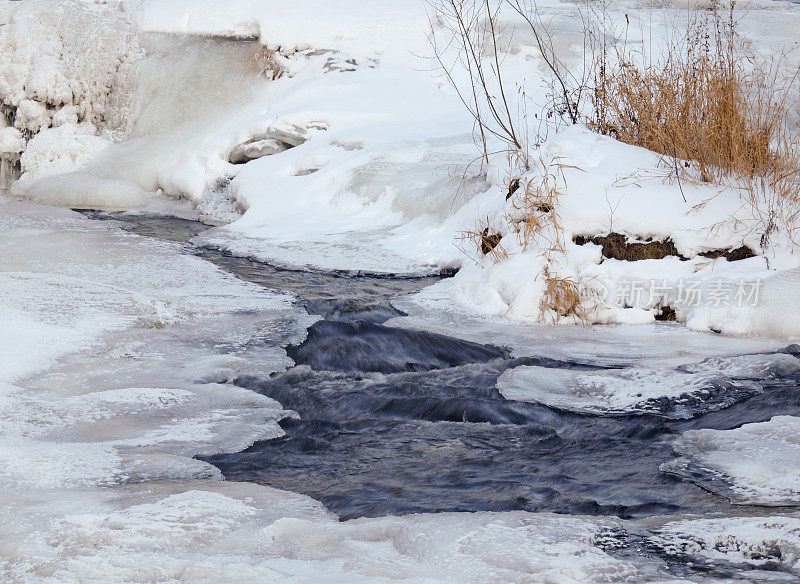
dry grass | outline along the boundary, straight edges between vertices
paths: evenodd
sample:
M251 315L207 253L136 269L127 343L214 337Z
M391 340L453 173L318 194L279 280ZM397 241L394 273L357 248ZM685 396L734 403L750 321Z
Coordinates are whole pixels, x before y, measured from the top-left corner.
M470 243L470 247L474 247L479 257L484 256L488 256L495 264L508 258L508 253L505 249L502 243L502 235L488 225L488 218L485 226L479 226L474 229L468 230L462 233L460 239ZM467 253L467 250L460 248L463 252Z
M606 71L598 92L598 106L603 115L596 127L601 131L627 143L638 145L668 156L697 163L703 180L710 182L718 180L723 173L741 176L763 176L780 163L778 152L772 149L771 142L782 130L783 110L753 90L752 85L732 55L703 55L695 57L687 54L685 59L671 60L660 66L639 67L629 60L622 60L617 68Z
M545 261L545 267L540 277L544 277L545 289L540 306L540 311L543 319L550 317L554 324L564 317L571 317L574 321L588 326L588 318L582 306L582 298L580 286L573 279L553 273L554 266L566 263L564 231L558 214L559 200L566 188L564 169L576 167L564 164L562 160L556 157L547 159L541 156L532 162L535 175L526 182L521 194L517 194L511 214L507 219L511 225L515 225L522 250L539 250Z
M761 218L762 228L768 232L779 218L789 230L796 222L800 199L800 133L787 120L787 101L795 88L794 79L784 79L780 57L771 65L758 62L754 55L738 46L732 4L729 16L724 19L715 7L697 18L685 37L673 44L663 60L652 62L640 55L620 53L613 66L603 59L598 62L595 95L595 119L592 125L599 132L664 155L677 176L739 188L746 200Z
M259 68L260 74L271 80L276 80L280 78L284 75L286 70L284 64L287 57L280 52L280 47L277 51L264 47L254 55L254 59Z
M588 326L589 320L582 303L583 298L580 287L570 278L565 278L550 274L549 267L545 266L544 275L546 287L540 306L541 314L550 316L554 325L563 317L571 317L574 322Z
M534 163L535 176L529 179L525 184L522 196L517 198L513 206L514 212L508 220L517 227L523 249L527 248L534 243L540 245L544 242L553 253L564 251L563 231L557 211L559 199L566 187L564 168L575 168L564 164L557 158L547 160L540 156Z

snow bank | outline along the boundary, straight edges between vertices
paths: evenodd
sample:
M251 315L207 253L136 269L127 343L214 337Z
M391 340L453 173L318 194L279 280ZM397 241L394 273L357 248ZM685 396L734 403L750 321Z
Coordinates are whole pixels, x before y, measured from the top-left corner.
M526 245L516 227L522 206L522 188L496 211L488 215L490 228L503 237L500 244L508 257L495 258L476 254L452 280L444 281L419 293L415 300L419 305L444 307L454 299L468 311L491 317L502 317L532 324L559 318L548 310L544 298L547 282L546 267L556 276L567 278L581 295L580 309L590 323L642 324L653 321L663 305L675 310L675 317L695 330L710 330L731 334L763 334L792 339L800 335L800 323L788 308L797 302L798 257L789 241L780 237L774 246L763 249L754 211L742 205L736 192L707 185L681 185L669 179L656 154L594 134L585 128L573 127L546 142L543 157L563 165L564 189L555 208L561 232L547 231L535 242ZM611 233L626 234L632 242L670 241L676 250L665 258L630 261L603 257L600 244L579 242L578 237L604 236ZM716 250L730 250L745 247L758 253L756 257L733 261L701 255ZM551 252L557 237L562 239L563 251ZM530 180L537 181L535 170Z
M715 492L728 496L741 503L768 505L796 505L800 500L800 418L789 416L777 416L766 422L746 424L737 429L724 431L703 429L686 432L673 444L674 448L681 458L663 466L664 470L694 481Z
M21 165L22 177L11 189L16 196L67 206L112 209L163 208L163 196L189 199L199 215L222 226L203 235L199 242L285 266L390 273L428 273L462 266L457 277L423 292L417 299L428 306L458 304L470 313L527 323L547 322L561 318L543 302L555 277L568 281L581 296L577 313L598 324L650 324L663 310L696 331L800 337L800 320L787 315L796 302L797 253L782 232L762 240L761 217L742 203L735 191L675 181L659 156L576 127L550 134L535 156L563 166L564 186L554 211L562 231L545 234L535 246L525 246L516 235L523 189L507 199L510 179L537 180L537 171L522 171L499 154L487 165L475 164L474 124L455 93L436 70L427 36L431 27L425 2L408 0L359 7L343 2L228 1L129 2L121 4L34 1L2 3L4 63L0 95L5 106L0 148L7 163ZM533 39L509 14L501 16L509 52L502 66L536 107L548 98L546 71ZM740 28L759 51L773 51L790 41L800 10L782 3L749 3ZM662 43L669 25L680 20L683 5L646 6L611 3L607 18L630 22L628 43ZM547 2L538 5L554 27L561 57L580 65L582 30L575 5ZM604 257L598 244L575 242L614 233L635 242L666 241L675 251L662 259L627 261ZM503 237L501 245L508 258L497 262L481 255L465 233L488 226ZM92 22L103 32L99 56L77 22ZM748 249L755 257L730 261L715 254ZM768 36L757 31L773 22L777 25ZM503 146L490 139L490 151Z
M426 4L417 2L382 0L359 6L345 0L310 0L289 5L278 0L233 0L226 3L223 10L215 0L174 0L167 3L156 0L145 0L139 17L140 29L147 32L186 33L200 35L258 38L263 45L288 51L307 49L324 49L341 51L355 57L372 57L376 53L419 44L419 34L427 28Z
M113 122L113 110L120 106L111 94L114 89L124 84L128 64L140 56L133 25L121 11L124 5L113 6L102 3L65 1L55 2L40 1L14 2L6 0L0 4L0 46L3 56L0 66L0 102L2 106L2 126L9 125L2 131L0 157L15 163L33 142L32 153L22 159L22 169L31 174L77 169L107 144L118 129ZM126 115L120 110L117 117Z

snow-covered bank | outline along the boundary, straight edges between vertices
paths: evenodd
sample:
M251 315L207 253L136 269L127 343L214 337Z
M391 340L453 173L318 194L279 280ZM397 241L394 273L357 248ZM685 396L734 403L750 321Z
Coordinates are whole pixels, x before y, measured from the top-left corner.
M108 117L122 122L122 128L99 127L94 137L86 124L40 130L22 158L23 177L11 190L20 197L69 206L113 209L160 206L155 191L192 200L199 212L219 221L244 216L208 239L239 253L286 264L390 272L432 271L458 263L458 251L452 244L452 235L473 219L475 208L458 212L465 200L487 186L479 179L466 191L450 174L473 157L471 128L454 97L441 89L428 61L409 54L425 52L427 18L424 3L404 2L386 6L380 24L369 24L371 12L327 3L285 8L278 3L229 2L221 13L217 4L151 2L122 13L102 4L84 9L130 27L135 20L141 29L128 48L127 60L107 79L94 76L116 106ZM21 38L30 26L13 3L5 3L9 46L15 49L15 73L22 84L25 74L69 76L55 66L40 71L37 61L26 57L36 49ZM281 48L284 76L273 82L260 72L259 45L248 39L260 30L262 44L272 49ZM324 20L321 15L345 10L353 18ZM62 111L67 107L38 101L35 94L30 101ZM48 4L32 2L27 11L48 10ZM270 143L270 151L246 148ZM17 107L12 98L1 93L0 97ZM26 143L9 143L9 147L24 148ZM176 37L185 32L206 36Z
M800 362L795 352L782 341L765 337L736 338L688 330L681 326L644 324L587 328L567 326L545 327L472 313L452 303L438 302L428 305L424 296L450 281L445 280L423 292L396 300L394 304L409 315L390 320L387 325L434 332L470 341L510 347L514 357L533 357L563 361L564 365L522 366L506 371L498 380L498 389L505 399L545 404L564 410L601 415L652 413L674 418L691 418L700 413L725 408L746 396L761 393L766 382L796 375ZM574 368L587 363L609 369L586 371Z
M459 276L421 293L418 301L429 307L459 305L465 312L533 324L559 319L545 301L553 281L568 281L581 296L580 312L590 323L650 323L658 316L677 319L696 331L800 337L800 320L793 318L800 264L792 241L780 230L764 234L764 217L732 190L675 180L657 154L599 136L580 126L549 134L534 156L563 169L563 186L553 209L540 206L532 214L555 216L560 229L530 246L515 234L524 206L524 187L507 197L512 179L537 183L539 170L522 170L501 153L484 166L476 162L473 121L432 60L428 34L443 32L424 1L408 0L357 7L345 2L300 2L289 7L277 1L187 2L130 1L121 3L30 0L0 3L0 42L5 49L0 97L5 105L0 154L6 166L20 163L23 176L11 188L18 197L75 207L173 209L166 197L189 199L196 214L222 224L199 241L280 265L388 273L425 273L461 266ZM790 47L800 19L800 7L782 2L749 2L739 13L743 38L763 53ZM512 31L503 68L530 100L531 125L548 90L546 69L532 39L506 12L501 23ZM683 17L685 6L611 3L605 7L608 20L628 23L626 41L630 46L655 47ZM579 5L546 1L538 3L557 35L563 61L579 65L583 55ZM664 248L651 259L621 259L605 252L602 237ZM487 229L502 237L500 259L482 255L464 232ZM102 28L102 58L93 54L92 40L74 29L82 17Z

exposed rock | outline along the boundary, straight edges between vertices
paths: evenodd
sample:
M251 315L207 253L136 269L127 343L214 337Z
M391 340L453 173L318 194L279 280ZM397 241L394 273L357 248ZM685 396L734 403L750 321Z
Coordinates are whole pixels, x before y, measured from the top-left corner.
M320 170L321 167L313 166L305 168L299 169L293 172L293 176L306 176L314 173Z
M323 66L323 71L326 73L337 72L353 72L362 66L366 66L370 68L375 68L378 64L377 60L373 59L368 59L364 62L360 62L353 58L347 58L337 53L337 54L328 58Z
M603 236L585 236L581 235L573 237L573 241L578 245L593 243L602 246L602 254L604 258L632 261L647 259L661 259L671 256L677 257L685 262L688 258L679 253L673 241L669 237L663 240L641 239L635 238L631 242L628 237L619 233L611 233ZM756 256L754 252L747 246L742 246L738 248L728 250L722 249L700 252L699 256L712 259L724 258L730 261L736 261ZM544 211L539 208L537 210Z
M699 253L699 255L707 258L716 259L723 257L729 261L736 261L754 257L756 254L747 246L742 246L738 248L727 250L713 250Z
M492 252L499 243L502 237L499 233L491 233L488 227L483 230L481 237L481 242L480 246L482 255L487 255Z
M514 178L510 183L508 192L506 196L506 200L507 200L519 189L520 183L520 179L518 178Z
M572 239L576 244L581 245L592 243L602 246L602 253L604 257L614 259L632 261L647 259L662 259L669 256L676 256L683 260L687 259L679 254L672 239L659 240L645 239L645 240L629 242L627 236L617 233L612 233L604 236L576 236Z
M229 161L233 164L242 164L265 156L272 155L282 152L289 148L294 147L290 144L274 138L268 138L264 139L255 139L235 147L229 156Z
M655 315L655 321L661 321L672 322L677 321L677 316L676 312L672 307L668 306L662 306L659 310Z
M309 130L327 130L327 123L316 121L303 126L295 125L283 125L285 129L272 127L264 132L254 136L234 148L227 159L233 164L242 164L261 157L276 154L300 145L309 140Z

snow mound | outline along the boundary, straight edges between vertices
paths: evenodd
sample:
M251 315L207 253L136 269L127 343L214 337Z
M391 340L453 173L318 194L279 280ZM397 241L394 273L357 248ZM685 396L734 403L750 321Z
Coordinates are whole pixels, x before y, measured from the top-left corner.
M663 471L678 475L742 504L777 505L798 505L800 501L800 418L791 416L777 416L766 422L746 424L734 430L719 430L701 429L686 432L672 445L681 458L661 466Z
M129 65L142 55L136 39L135 26L120 5L62 0L55 2L34 0L27 2L0 2L0 47L3 57L0 67L0 157L8 163L19 164L30 180L35 175L78 169L120 134L122 129L115 123L128 115L124 103L111 94L128 82Z

